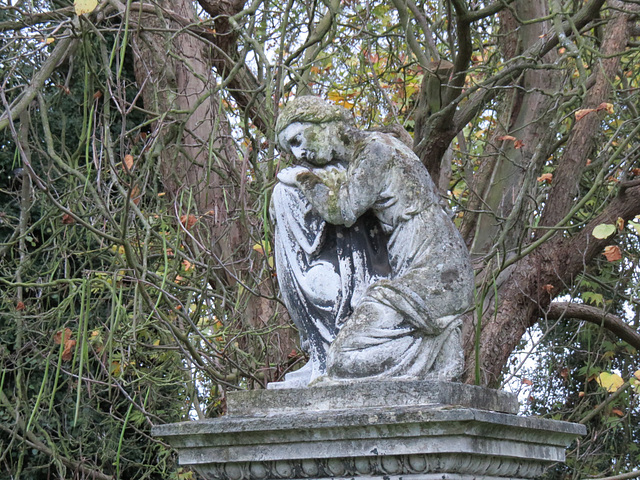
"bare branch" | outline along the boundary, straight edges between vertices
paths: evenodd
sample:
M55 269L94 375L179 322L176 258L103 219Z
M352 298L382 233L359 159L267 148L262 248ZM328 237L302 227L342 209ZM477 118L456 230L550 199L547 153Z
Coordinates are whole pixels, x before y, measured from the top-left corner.
M18 20L0 22L0 31L16 31L35 25L55 20L62 20L70 18L74 15L74 7L65 7L52 11L33 14L24 16Z
M554 320L559 319L563 317L572 319L581 320L601 326L614 334L635 348L640 350L640 334L625 323L623 319L613 314L606 312L599 308L590 305L567 302L552 302L544 313L547 318Z
M22 93L18 99L10 106L10 110L5 112L0 118L0 131L4 130L9 124L11 119L17 118L29 105L35 98L38 93L42 90L44 83L51 75L60 63L70 55L74 50L78 40L71 37L67 37L59 40L52 53L39 70L34 75L29 85Z

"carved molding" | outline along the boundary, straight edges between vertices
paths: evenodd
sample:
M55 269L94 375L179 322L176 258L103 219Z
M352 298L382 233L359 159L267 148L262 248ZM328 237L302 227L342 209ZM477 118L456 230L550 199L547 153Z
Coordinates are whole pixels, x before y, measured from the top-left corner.
M312 478L391 476L410 476L430 474L451 474L526 479L539 477L543 472L545 466L531 460L491 456L460 454L419 454L346 458L312 459L253 462L212 463L198 466L197 469L205 478L225 480L248 480Z

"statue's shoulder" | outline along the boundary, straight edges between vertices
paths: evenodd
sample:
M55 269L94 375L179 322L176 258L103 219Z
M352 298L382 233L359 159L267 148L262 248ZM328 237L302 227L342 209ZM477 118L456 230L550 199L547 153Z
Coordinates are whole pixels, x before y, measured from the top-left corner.
M388 160L395 154L401 150L404 145L392 135L380 132L364 131L356 143L356 156L368 157L371 160Z
M369 161L386 162L384 163L400 160L400 163L407 163L411 164L416 163L420 164L419 159L412 149L394 135L387 133L372 131L365 131L358 141L356 149L356 156L366 157Z

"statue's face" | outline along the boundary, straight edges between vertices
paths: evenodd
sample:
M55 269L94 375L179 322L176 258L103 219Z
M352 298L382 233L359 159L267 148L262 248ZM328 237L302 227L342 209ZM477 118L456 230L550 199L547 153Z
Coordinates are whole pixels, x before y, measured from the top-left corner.
M291 124L282 131L279 136L279 141L282 146L290 151L299 162L305 162L317 166L322 166L334 161L346 160L345 146L340 137L340 130L338 122L333 122L320 124L304 123L297 122Z

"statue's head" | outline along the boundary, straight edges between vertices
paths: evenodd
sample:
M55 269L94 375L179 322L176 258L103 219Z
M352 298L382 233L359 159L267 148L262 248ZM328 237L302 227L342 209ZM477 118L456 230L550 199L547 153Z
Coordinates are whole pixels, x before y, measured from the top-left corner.
M278 143L282 149L292 154L300 162L307 162L313 165L321 166L336 160L345 160L348 140L346 130L351 126L353 119L347 110L342 107L330 104L318 97L312 96L303 96L290 101L282 110L276 124L276 134Z

